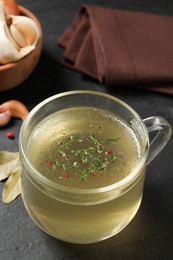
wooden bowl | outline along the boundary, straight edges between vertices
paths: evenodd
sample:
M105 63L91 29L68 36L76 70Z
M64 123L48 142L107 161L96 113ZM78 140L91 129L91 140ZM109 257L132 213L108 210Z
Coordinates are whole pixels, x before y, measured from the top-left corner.
M10 89L15 87L25 81L31 74L35 68L39 60L42 48L42 31L40 23L33 13L30 12L30 11L23 7L19 6L19 8L20 14L28 17L34 20L36 23L40 32L40 36L39 40L35 49L27 55L21 59L12 63L7 64L3 65L0 65L0 91L2 91Z

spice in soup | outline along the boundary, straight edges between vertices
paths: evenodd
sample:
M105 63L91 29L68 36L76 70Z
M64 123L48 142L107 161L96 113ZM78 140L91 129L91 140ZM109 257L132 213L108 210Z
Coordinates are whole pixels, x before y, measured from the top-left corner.
M75 107L66 109L56 112L49 116L39 123L32 133L32 137L29 144L29 157L34 167L43 175L50 180L59 184L74 188L94 188L103 187L118 182L130 174L136 166L140 157L140 146L133 130L120 118L116 115L107 111L90 107Z

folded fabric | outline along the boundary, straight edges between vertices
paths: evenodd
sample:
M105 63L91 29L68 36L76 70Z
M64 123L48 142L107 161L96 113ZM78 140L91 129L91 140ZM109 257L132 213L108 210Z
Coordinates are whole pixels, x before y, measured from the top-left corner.
M137 85L158 91L173 94L173 18L167 16L138 12L119 10L115 10L108 8L87 5L83 5L80 9L72 23L62 35L58 41L58 44L65 49L61 63L67 67L78 71L98 80L99 82L108 86L125 85Z

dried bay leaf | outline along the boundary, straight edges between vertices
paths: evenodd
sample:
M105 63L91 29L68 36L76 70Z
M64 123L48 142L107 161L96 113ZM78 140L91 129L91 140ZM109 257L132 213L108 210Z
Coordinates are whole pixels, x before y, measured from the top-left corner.
M19 152L15 152L1 151L0 154L0 165L10 161L18 157L19 156Z
M0 152L0 181L5 179L9 177L12 172L18 167L21 167L20 163L19 154L18 152L9 152L4 151Z
M15 199L20 193L21 195L21 177L22 169L18 152L13 152L1 151L0 154L0 181L1 181L8 178L8 179L5 184L4 187L2 194L2 199L4 203L8 203Z
M21 174L22 170L21 167L17 167L12 173L6 182L4 186L4 188L2 194L2 199L4 203L8 203L14 200L17 196L21 194Z

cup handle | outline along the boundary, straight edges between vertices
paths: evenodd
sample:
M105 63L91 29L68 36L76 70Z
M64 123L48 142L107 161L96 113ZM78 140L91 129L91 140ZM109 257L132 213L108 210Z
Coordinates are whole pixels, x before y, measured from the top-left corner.
M148 132L150 140L150 145L149 152L147 160L147 165L158 155L165 146L169 140L171 136L172 132L172 129L170 125L166 119L162 117L158 116L153 116L143 120ZM151 134L152 132L157 132L152 135L151 137Z

